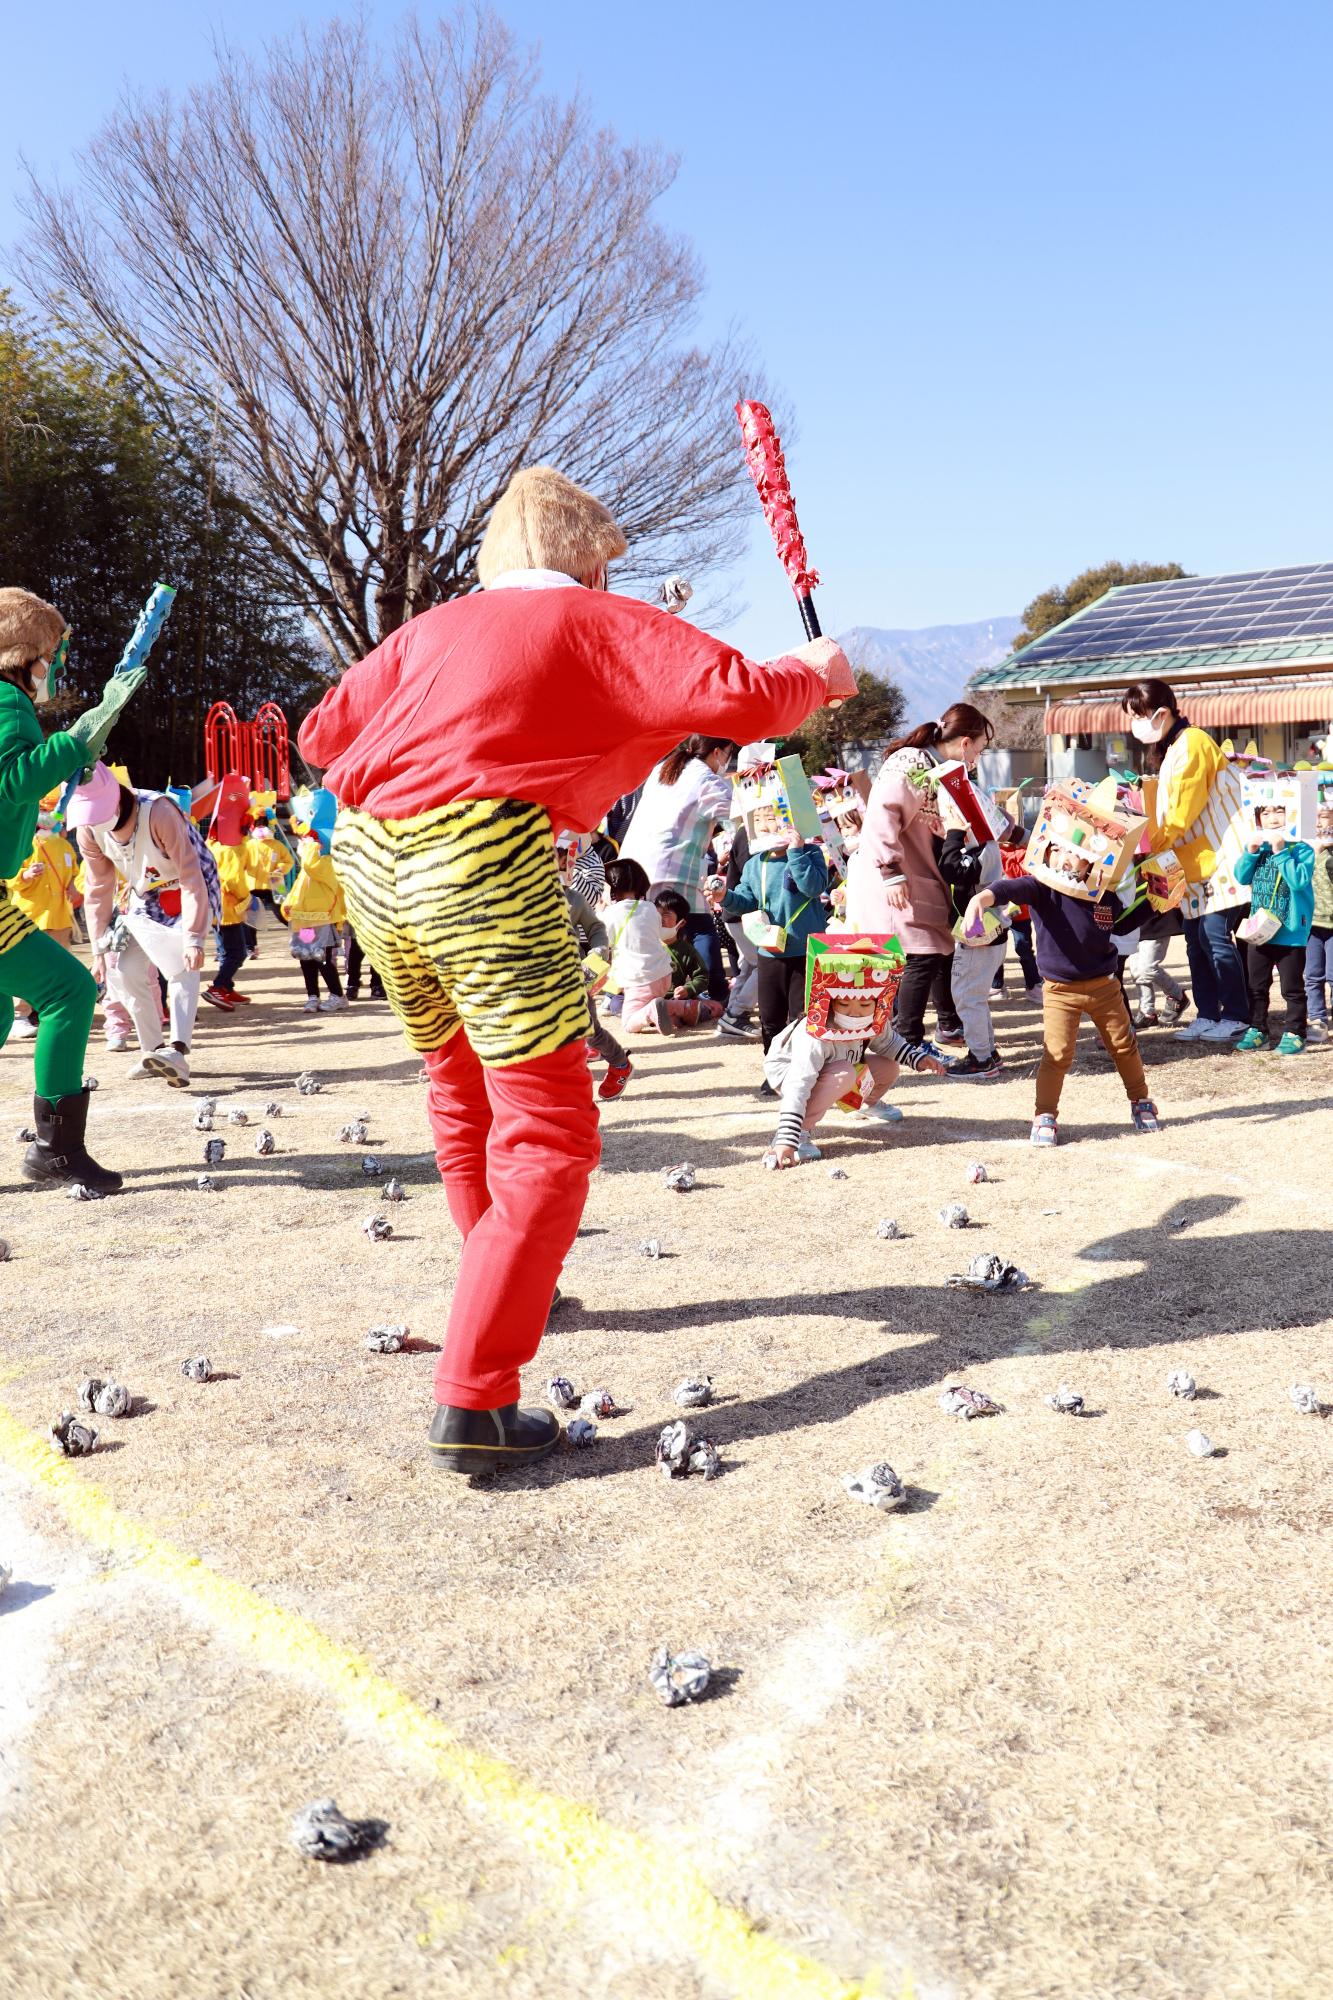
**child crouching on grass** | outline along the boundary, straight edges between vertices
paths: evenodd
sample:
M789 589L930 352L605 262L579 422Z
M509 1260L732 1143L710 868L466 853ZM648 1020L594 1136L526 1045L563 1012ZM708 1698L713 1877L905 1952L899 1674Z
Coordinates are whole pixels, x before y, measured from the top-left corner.
M1085 1014L1091 1019L1125 1086L1135 1131L1152 1133L1159 1129L1157 1110L1149 1095L1145 1070L1118 976L1118 956L1112 932L1119 908L1113 890L1094 903L1053 889L1029 875L1007 878L979 892L970 900L964 928L982 928L982 913L998 904L1026 903L1034 923L1037 966L1043 982L1043 1053L1037 1076L1035 1114L1030 1134L1032 1145L1053 1146L1058 1143L1058 1111L1063 1082L1073 1059L1080 1024ZM1080 862L1070 851L1070 878L1078 879Z
M943 1075L947 1064L910 1046L891 1024L892 1006L897 983L882 963L850 952L830 954L818 961L807 1011L775 1037L764 1059L766 1081L780 1100L777 1131L763 1161L765 1168L782 1169L823 1157L812 1136L830 1109L839 1104L874 1115L874 1109L897 1080L903 1063L917 1070Z
M605 865L610 969L608 985L623 994L620 1025L627 1034L656 1031L666 1034L675 1032L666 1006L671 984L671 960L663 939L659 914L649 897L650 882L643 866L634 860L617 858Z
M668 1012L673 1025L689 1027L718 1020L723 1011L722 1005L708 997L708 970L685 930L691 914L687 901L679 892L668 890L654 898L660 921L661 935L671 962L671 991L668 997Z

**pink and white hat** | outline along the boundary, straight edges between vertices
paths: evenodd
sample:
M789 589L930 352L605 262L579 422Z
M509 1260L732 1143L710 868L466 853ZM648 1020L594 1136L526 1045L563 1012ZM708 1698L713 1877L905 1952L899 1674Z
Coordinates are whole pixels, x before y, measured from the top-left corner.
M72 793L66 815L66 825L70 828L114 824L120 817L120 782L100 759L91 773Z

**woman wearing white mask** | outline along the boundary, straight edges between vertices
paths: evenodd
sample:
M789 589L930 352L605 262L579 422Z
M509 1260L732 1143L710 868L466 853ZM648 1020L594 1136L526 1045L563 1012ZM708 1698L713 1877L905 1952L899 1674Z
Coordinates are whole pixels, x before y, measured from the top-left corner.
M1230 1043L1247 1031L1248 1002L1244 968L1233 930L1249 900L1249 889L1236 878L1234 866L1245 846L1240 777L1211 738L1181 714L1171 686L1155 677L1134 683L1123 696L1133 736L1147 747L1149 767L1157 773L1156 825L1150 830L1154 850L1174 849L1191 888L1181 908L1197 1017L1177 1034L1182 1038Z

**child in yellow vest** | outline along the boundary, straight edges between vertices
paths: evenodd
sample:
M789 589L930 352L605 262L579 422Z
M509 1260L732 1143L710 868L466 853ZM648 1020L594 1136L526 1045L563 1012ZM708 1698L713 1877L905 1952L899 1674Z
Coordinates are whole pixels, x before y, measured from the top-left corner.
M306 990L305 1013L340 1011L347 1006L335 957L338 930L346 920L346 909L340 884L331 857L324 853L316 835L308 834L300 839L297 851L299 867L295 880L282 905L282 914L290 926L292 955L300 962ZM328 991L322 1002L318 997L321 974Z

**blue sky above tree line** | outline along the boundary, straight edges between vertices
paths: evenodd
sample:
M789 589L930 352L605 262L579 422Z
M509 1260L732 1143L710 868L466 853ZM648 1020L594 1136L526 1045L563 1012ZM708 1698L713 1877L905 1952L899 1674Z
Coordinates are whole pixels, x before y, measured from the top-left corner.
M522 38L540 41L549 87L582 90L595 114L627 137L659 140L684 157L664 215L693 238L710 273L704 332L740 322L752 333L800 426L788 457L811 554L826 579L819 602L826 629L955 623L1018 611L1038 590L1109 557L1175 559L1200 572L1333 558L1333 405L1328 359L1333 321L1333 159L1326 137L1333 13L1326 5L1131 0L1114 10L968 0L950 9L864 2L830 10L738 0L646 10L589 0L508 0L498 10ZM339 10L316 1L236 0L212 13L135 0L107 9L79 0L64 8L26 10L5 28L12 91L0 153L0 242L19 232L20 151L43 169L61 168L111 108L122 80L176 90L208 76L214 32L243 47ZM731 633L754 654L772 653L800 632L757 509ZM371 21L392 22L398 8L368 7Z

